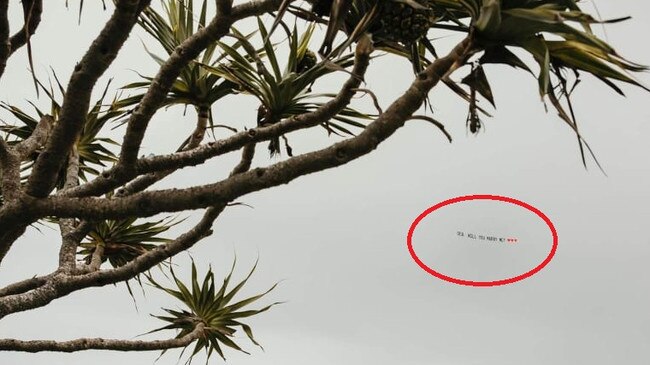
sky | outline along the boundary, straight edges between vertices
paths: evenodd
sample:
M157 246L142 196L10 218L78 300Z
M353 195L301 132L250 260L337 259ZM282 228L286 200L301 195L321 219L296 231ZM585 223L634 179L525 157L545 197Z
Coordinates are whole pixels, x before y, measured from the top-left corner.
M650 331L650 235L646 225L650 218L649 97L642 89L625 86L626 98L617 95L601 83L585 75L573 98L582 132L598 156L606 176L588 158L588 170L583 167L574 135L551 110L546 112L531 75L500 66L487 69L498 106L476 137L465 130L466 106L442 86L431 93L434 114L455 138L451 144L429 123L413 120L371 154L341 167L297 179L289 184L240 198L246 204L230 208L216 221L213 235L189 250L202 273L211 265L218 278L225 274L237 256L237 275L243 276L259 256L260 264L244 294L254 294L280 282L264 303L285 302L249 321L264 351L247 342L242 333L237 335L251 355L227 351L228 364L337 365L375 364L436 365L570 365L649 364ZM505 195L534 205L551 219L559 235L558 249L552 261L537 275L510 285L482 288L455 285L430 275L414 262L405 245L407 232L415 218L431 206L450 198L473 194ZM148 314L161 314L161 307L181 308L173 299L145 286L146 296L136 289L137 309L123 284L76 292L43 308L6 317L0 323L0 337L65 340L80 337L133 338L163 324ZM67 11L63 1L49 1L33 44L36 73L46 81L51 66L64 81L111 12L101 10L100 2L86 2L80 25L75 7ZM607 26L606 39L626 58L650 65L650 51L642 37L650 31L650 4L631 0L595 2L604 19L632 15L632 20ZM0 285L54 270L59 242L56 230L43 228L41 232L32 229L16 244L0 268ZM153 363L158 353L88 352L69 354L0 353L1 364L147 364ZM156 113L143 146L142 154L169 152L191 129L195 111L178 107ZM388 56L373 59L366 81L384 107L407 88L412 78L407 61ZM134 81L138 72L152 76L156 67L141 45L152 40L140 32L130 38L121 54L98 85L98 94L111 76L115 86ZM0 100L27 108L26 100L36 99L27 68L24 50L12 57L0 82ZM223 178L239 158L234 153L207 164L206 168L183 170L155 187L190 186ZM213 110L217 123L254 126L256 101L241 97L215 104ZM521 219L522 210L505 215L496 207L467 211L468 220L450 218L453 233L464 224L474 231L481 217L496 215L511 232L525 232L531 220ZM455 253L445 262L447 270L469 270L478 277L504 269L493 265L475 268L482 255L467 257ZM337 140L320 131L290 136L294 153L310 151ZM526 258L544 256L549 241L540 239L532 251L521 250ZM188 253L175 258L180 276L188 277ZM173 230L177 234L197 220L197 213L178 213L188 219ZM171 351L156 362L161 365L176 364L180 351ZM346 75L336 75L318 86L332 91ZM260 145L256 166L271 163ZM446 36L438 41L442 50L459 39ZM19 24L18 6L13 4L12 24ZM49 104L42 93L37 104L46 109ZM142 338L166 338L175 335L169 332ZM650 75L641 73L638 78L650 86ZM359 100L360 108L370 108L369 100ZM519 265L511 259L503 273Z

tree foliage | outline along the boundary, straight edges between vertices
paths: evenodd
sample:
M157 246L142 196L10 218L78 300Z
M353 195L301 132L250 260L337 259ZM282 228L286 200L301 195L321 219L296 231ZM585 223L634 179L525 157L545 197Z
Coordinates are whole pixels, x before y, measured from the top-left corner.
M52 74L55 87L33 77L38 88L50 101L47 109L32 101L33 111L2 103L14 120L0 128L0 262L29 227L39 222L57 227L61 234L58 268L48 275L29 278L0 289L0 317L41 307L78 290L142 278L184 304L183 310L163 309L168 314L155 316L166 324L153 331L176 330L169 340L112 340L92 338L62 341L0 339L0 350L71 352L92 349L140 351L191 348L189 360L201 350L224 357L224 347L246 351L231 338L240 329L256 345L251 328L240 320L269 310L274 304L248 309L269 292L242 299L234 299L254 271L230 289L232 270L219 287L211 268L200 282L195 264L189 282L182 281L166 263L210 235L213 221L243 195L287 183L304 175L337 167L373 151L411 118L430 121L451 139L440 120L416 112L436 103L427 96L441 82L467 104L467 129L477 134L489 113L481 101L497 106L487 70L495 64L511 65L513 73L530 74L531 85L576 135L584 165L586 152L593 154L581 135L570 98L584 74L599 79L615 93L623 94L623 84L645 88L633 76L647 68L625 58L592 31L592 26L626 20L597 18L585 12L577 0L260 0L233 4L233 0L114 0L105 5L112 15L65 83ZM109 98L109 83L95 102L91 95L128 38L138 27L149 35L143 51L158 67L144 72ZM180 139L178 147L170 147L167 154L140 156L146 131L156 114L175 104L194 108L198 114L191 134ZM413 84L389 105L381 106L371 90L364 88L364 76L373 58L383 53L411 61ZM206 184L174 189L155 189L151 187L182 168L199 168L208 161L238 151L242 158L226 178ZM23 0L24 24L12 37L9 31L7 2L0 9L0 35L8 46L0 51L0 76L12 54L22 46L30 47L43 13L43 0ZM213 116L223 98L254 98L259 105L256 119L232 125L216 125ZM288 142L291 133L321 126L334 139L328 147L296 154ZM167 235L178 221L165 214L201 209L203 216L195 226L175 238ZM324 93L312 91L321 80L335 73L347 75L338 88ZM270 164L253 167L256 145L266 143L273 158ZM457 34L458 44L450 50L441 50L435 39L442 34ZM358 94L370 98L377 110L363 111L351 103ZM233 132L229 137L208 139L205 133L219 127ZM161 284L154 267L170 273L174 289ZM122 141L108 137L110 128L118 128ZM244 23L255 27L249 34L240 30Z

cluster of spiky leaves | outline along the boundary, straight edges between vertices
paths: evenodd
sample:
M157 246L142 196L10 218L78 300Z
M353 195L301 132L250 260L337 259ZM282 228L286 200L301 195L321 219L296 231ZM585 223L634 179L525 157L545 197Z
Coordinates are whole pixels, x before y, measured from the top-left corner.
M137 218L127 218L118 220L106 220L95 224L84 240L80 243L80 249L78 253L87 264L90 264L93 255L100 246L103 251L102 258L102 262L108 261L112 267L119 267L124 265L141 255L146 253L159 245L171 241L167 238L161 237L160 234L168 230L178 223L169 219L164 219L150 222L136 223Z
M217 44L213 43L205 49L197 59L183 68L167 94L162 106L183 105L193 106L200 111L205 111L209 114L210 128L215 127L210 107L216 102L226 96L234 93L235 84L213 73L208 72L201 64L216 65L223 59L224 55L216 55ZM138 24L159 43L167 54L171 55L178 46L198 30L205 27L208 14L208 7L207 0L203 0L197 20L193 0L161 0L163 8L162 15L149 6L139 17ZM152 83L153 77L140 75L144 81L127 84L123 89L141 89L146 90ZM137 105L142 99L145 93L142 93L120 100L119 104L123 106L130 106ZM166 60L147 50L149 54L160 66ZM234 43L233 48L238 48L240 44Z
M254 344L261 347L254 337L250 326L242 322L242 319L248 318L266 311L278 303L273 303L258 309L247 309L249 305L253 304L273 290L277 283L265 292L235 302L235 297L245 285L257 267L257 262L246 277L233 287L229 288L231 280L235 267L235 262L219 288L216 288L214 274L210 268L201 283L195 265L192 261L191 284L186 286L176 275L170 265L170 270L176 289L168 288L161 285L148 275L148 278L153 285L171 295L183 303L187 308L182 310L162 309L169 315L153 316L169 324L148 333L171 329L179 331L176 338L180 338L194 331L199 323L204 325L204 331L196 341L188 362L203 349L206 353L208 358L215 352L225 360L223 349L227 347L249 354L232 338L239 327ZM190 343L183 351L191 346Z
M81 132L76 142L76 148L79 154L79 178L86 182L89 175L99 175L99 168L106 167L117 159L109 146L118 144L110 138L100 137L100 131L111 121L118 119L127 112L116 103L116 97L106 109L105 103L107 91L110 85L110 80L102 95L92 106L88 112ZM10 146L26 139L32 134L42 117L47 114L53 117L55 123L57 123L61 109L61 104L58 100L54 86L46 87L38 80L38 85L45 93L50 101L50 109L48 114L32 103L36 116L31 115L18 107L6 104L0 105L4 109L11 113L20 123L20 125L0 125L0 131L4 132ZM22 166L22 172L28 172L41 151L36 151ZM59 188L63 186L65 174L65 166L59 173L59 179L57 184ZM54 76L60 96L65 95L65 90L54 73Z
M443 80L451 89L467 101L469 105L468 127L471 132L477 132L481 127L480 112L487 114L478 104L477 96L481 95L494 106L494 100L485 69L488 64L500 63L523 69L533 75L532 67L522 60L513 49L519 49L531 55L540 70L536 76L540 95L549 100L560 116L577 135L582 159L585 164L584 147L590 148L581 137L571 104L570 95L573 87L579 83L581 73L588 73L601 80L619 94L624 94L614 82L619 81L643 87L629 73L645 71L646 67L627 60L617 53L611 46L594 34L591 28L592 24L617 22L627 19L598 20L581 9L577 0L428 0L417 3L427 7L435 16L435 21L431 23L431 29L457 32L471 35L476 49L482 51L468 74L459 84L450 80ZM382 24L382 9L393 6L398 10L415 6L411 0L380 1L374 0L354 0L350 2L338 2L340 11L330 13L328 34L320 51L329 54L338 54L365 32L374 33L377 48L409 58L417 73L437 55L433 44L424 35L425 31L417 32L422 35L409 45L398 37L381 37L382 32L389 31L375 25ZM332 46L337 29L343 31L348 35L347 40L337 47ZM407 15L401 16L397 15L391 20L383 20L385 24L392 24L391 31L396 28L401 19L408 23ZM459 86L464 84L469 90Z
M126 218L117 220L105 220L94 223L92 228L80 244L78 254L87 265L91 263L96 252L100 255L101 264L108 261L113 268L122 266L142 255L152 250L160 245L172 241L160 235L180 222L169 218L148 222L138 223L138 218ZM124 282L130 294L135 300L132 289L128 281ZM141 278L138 274L134 279L141 285Z
M312 23L299 37L299 31L294 27L292 31L286 29L289 40L288 48L289 56L283 71L279 63L276 51L270 41L264 42L264 60L250 41L235 31L235 35L239 38L246 56L241 54L235 49L223 43L218 43L229 58L229 63L215 67L204 65L208 71L224 78L238 85L243 92L255 96L260 102L258 125L272 124L286 118L314 111L325 103L317 98L332 98L334 94L316 94L311 92L311 86L320 78L337 70L350 67L353 62L351 54L333 60L330 65L323 62L316 63L315 55L310 55L308 47L315 27ZM365 128L359 120L368 119L368 115L346 107L330 121L321 124L328 132L341 135L353 135L347 126ZM268 39L268 32L263 22L258 18L259 35L262 40ZM271 142L269 148L272 155L280 152L279 142ZM291 156L291 151L287 144L287 153ZM263 61L268 60L268 65Z
M593 153L580 134L570 98L572 88L569 84L569 77L574 76L574 86L580 81L580 73L586 72L601 80L621 95L621 89L612 81L620 81L642 87L629 73L644 71L646 67L629 61L621 56L609 45L591 31L591 24L617 22L625 19L598 20L581 10L576 1L570 0L503 0L465 1L465 9L474 21L477 42L486 50L478 60L479 65L499 63L521 68L531 73L530 67L507 47L514 47L524 50L532 56L540 68L537 76L539 93L543 97L547 97L560 116L576 134L583 161L586 165L584 147ZM488 81L481 67L475 67L467 81L472 80L468 83L471 90L475 90L493 103ZM472 108L475 98L470 99L470 116L473 112Z

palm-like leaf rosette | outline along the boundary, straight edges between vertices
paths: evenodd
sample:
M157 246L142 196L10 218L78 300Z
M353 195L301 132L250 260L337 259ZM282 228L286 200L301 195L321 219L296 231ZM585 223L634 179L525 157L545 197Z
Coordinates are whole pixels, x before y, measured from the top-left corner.
M195 342L189 361L202 350L206 352L208 359L215 352L225 360L223 349L227 347L249 354L236 343L233 336L240 328L252 343L261 347L253 336L252 328L240 320L254 316L266 311L278 303L273 303L258 309L248 309L247 307L262 298L275 288L276 284L266 291L239 301L235 301L235 297L245 285L257 267L257 262L246 277L233 287L229 288L234 269L235 262L219 288L215 284L215 276L210 268L200 283L196 267L193 261L190 286L184 284L175 274L170 265L171 274L176 288L167 288L161 285L149 276L149 280L155 287L164 291L182 302L186 309L178 310L164 309L167 315L153 317L170 323L149 333L170 329L179 331L176 338L180 338L194 331L198 324L202 324L204 329L201 335Z
M161 235L180 222L169 218L147 222L141 222L136 218L127 218L117 220L106 220L95 222L85 238L79 245L78 253L86 265L96 265L93 269L97 270L104 262L108 262L113 268L121 267L129 262L163 244L172 240ZM130 295L135 299L132 289L127 280L126 285ZM135 278L138 284L142 285L141 278L138 274Z
M282 119L314 111L324 104L321 98L333 98L333 94L319 94L310 92L312 85L320 78L335 71L347 68L353 64L352 55L348 54L331 61L331 64L316 61L315 55L308 47L315 27L312 23L299 37L296 27L288 33L289 41L288 47L289 55L287 63L284 69L280 66L275 48L270 41L264 42L265 60L268 60L268 65L263 61L253 45L244 37L235 31L233 35L241 42L245 55L240 54L237 50L223 43L218 43L229 57L229 63L222 63L215 67L204 65L208 71L224 78L238 85L242 91L259 99L260 104L257 121L258 125L267 125L276 123ZM321 124L328 132L343 135L353 135L349 127L364 128L362 121L370 116L350 108L345 108L330 121ZM272 155L280 153L279 138L270 142L269 149ZM263 40L267 39L269 33L262 21L258 19L259 34ZM286 145L287 154L291 156L291 148Z
M86 116L82 130L78 137L75 146L79 156L79 178L86 182L89 174L95 176L100 174L98 169L106 167L116 161L117 159L110 146L118 145L114 140L99 136L106 124L121 117L127 112L115 104L115 99L107 108L105 102L108 89L110 85L110 80L104 90L102 95L91 107ZM0 126L0 131L5 133L10 145L18 143L28 138L34 131L41 120L46 114L53 118L53 122L57 123L61 109L61 105L52 86L47 88L39 80L38 84L50 100L50 112L46 113L32 103L36 116L31 115L18 107L4 104L0 106L12 114L20 123L19 125L6 125ZM39 154L37 150L22 167L23 172L28 172ZM58 188L62 187L64 182L66 164L59 173ZM65 90L54 74L60 95L65 95Z
M213 73L208 72L201 64L214 65L223 59L224 55L214 55L218 46L214 43L207 47L195 61L182 68L179 75L168 92L162 106L182 105L195 107L198 114L198 126L215 128L211 107L214 103L226 96L234 93L235 84ZM163 14L148 6L139 18L138 24L160 44L169 57L180 44L199 30L205 27L208 13L207 0L203 1L199 13L195 14L194 0L162 0ZM135 82L127 85L122 88L136 90L149 88L154 78L141 75L143 81ZM144 92L120 100L119 104L123 106L132 106L138 104L144 96ZM164 64L164 59L151 52L147 51L152 58L160 65ZM233 47L238 48L237 43Z
M106 220L96 223L81 243L79 253L86 264L90 264L93 256L97 250L101 250L101 262L109 262L112 267L119 267L124 265L141 255L153 249L162 243L167 243L171 240L160 235L165 232L179 222L168 219L164 219L150 222L138 223L136 217L118 220Z

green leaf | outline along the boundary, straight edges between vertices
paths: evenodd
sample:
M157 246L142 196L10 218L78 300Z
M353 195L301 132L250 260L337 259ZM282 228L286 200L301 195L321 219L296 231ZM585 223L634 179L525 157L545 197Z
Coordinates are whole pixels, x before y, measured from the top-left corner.
M266 311L278 303L274 303L259 309L244 310L239 312L236 310L243 309L267 294L276 287L277 283L265 292L231 304L235 295L250 278L255 269L257 262L249 273L236 287L229 291L227 287L234 272L235 262L223 281L223 285L215 293L214 276L210 268L206 274L201 284L198 280L198 271L194 262L192 260L191 282L188 286L180 280L170 268L171 275L176 289L166 288L157 283L151 276L147 276L153 286L166 292L178 299L189 309L180 311L168 309L163 309L169 316L153 316L169 324L156 329L151 332L175 329L180 331L178 337L193 331L196 325L201 323L205 326L201 337L194 342L194 347L189 360L203 348L209 357L214 351L224 358L222 345L248 354L234 339L237 328L241 328L253 344L261 347L258 342L254 339L251 327L240 320Z

